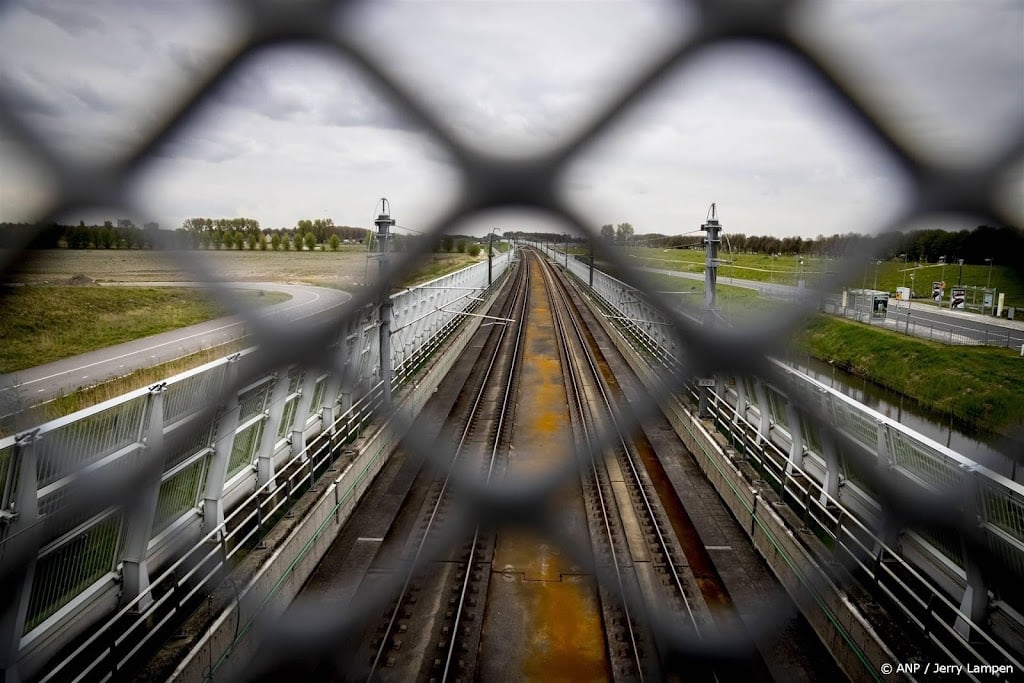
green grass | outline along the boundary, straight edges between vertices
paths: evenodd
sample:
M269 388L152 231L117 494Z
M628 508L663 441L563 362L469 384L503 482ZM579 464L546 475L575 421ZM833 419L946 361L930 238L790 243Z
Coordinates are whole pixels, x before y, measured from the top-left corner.
M1024 421L1024 360L1015 350L986 347L959 347L943 345L844 320L817 316L797 335L796 344L802 351L822 360L835 362L842 369L903 394L925 407L953 417L961 422L1001 432Z
M429 281L482 261L481 258L476 258L460 253L432 253L424 256L423 260L403 282L400 289ZM482 260L486 262L485 255Z
M989 266L984 264L964 265L961 273L958 265L920 264L898 260L883 262L877 265L872 261L856 268L858 275L846 284L852 288L875 288L894 293L899 286L911 286L910 274L915 274L914 290L918 297L928 297L933 281L945 281L947 302L951 288L957 284L958 277L963 286L991 286L1006 294L1006 306L1024 306L1024 275L1007 266L993 265L989 280ZM801 255L802 266L794 256L771 257L761 254L731 254L723 250L719 257L734 262L719 268L719 281L730 277L789 285L796 284L798 273L810 285L815 285L824 274L836 272L841 262L808 255ZM682 249L630 248L623 252L642 266L697 273L703 272L704 256L702 251Z
M244 340L237 340L216 346L161 364L138 370L100 384L76 390L46 402L26 407L13 415L0 419L0 438L49 421L54 420L160 381L243 349L246 345Z
M101 348L209 320L224 314L202 290L187 288L98 287L92 286L46 286L15 287L4 299L0 317L0 373L9 373ZM244 303L267 305L291 298L283 293L246 291L238 295Z

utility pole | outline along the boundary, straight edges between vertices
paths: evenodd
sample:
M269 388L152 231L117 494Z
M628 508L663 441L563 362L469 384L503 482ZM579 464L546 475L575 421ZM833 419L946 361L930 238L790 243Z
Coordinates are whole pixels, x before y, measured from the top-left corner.
M994 257L990 257L985 259L985 260L989 265L987 282L986 289L990 289L991 277L992 272L992 268L994 261Z
M594 259L594 240L591 236L590 243L590 255L589 280L589 285L592 290L593 288Z
M492 282L492 271L493 249L493 236L494 232L493 230L489 233L488 252L488 286L491 286Z
M959 268L958 273L958 277L957 286L960 287L962 283L962 268L965 260L961 257L958 261Z
M721 242L721 226L717 218L715 203L712 203L705 223L701 225L701 230L707 232L705 239L705 302L702 317L702 325L708 328L712 327L718 314L716 296L717 270L720 264L718 257L719 246ZM716 384L714 378L698 378L698 416L705 419L710 417L710 394Z
M707 221L700 229L708 233L704 239L705 243L705 299L702 323L706 326L710 325L717 312L716 286L717 278L717 269L720 264L718 257L719 246L721 242L721 227L716 215L716 204L712 203Z
M390 274L388 268L387 243L389 236L389 228L395 224L395 220L389 217L390 204L386 198L381 199L382 208L381 213L375 221L378 230L376 236L378 240L380 251L379 261L380 285L382 289L379 312L380 322L379 335L380 363L380 374L382 382L382 402L385 410L390 410L392 403L391 386L393 369L391 364L390 331L391 313L390 286L389 282Z

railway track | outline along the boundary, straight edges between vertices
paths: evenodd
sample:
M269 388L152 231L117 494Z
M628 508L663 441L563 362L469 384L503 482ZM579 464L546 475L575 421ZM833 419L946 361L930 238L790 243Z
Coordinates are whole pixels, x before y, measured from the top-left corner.
M695 644L715 625L709 605L728 606L727 595L698 538L642 430L623 429L626 401L567 280L531 250L525 250L492 314L496 320L474 346L480 347L441 429L437 451L449 454L442 468L419 463L400 490L390 478L383 486L380 501L402 497L392 513L367 511L361 523L386 529L379 538L365 538L355 529L348 536L370 556L361 574L330 584L351 586L353 591L374 591L400 574L402 587L382 611L370 615L361 634L345 645L345 669L303 668L323 679L428 681L516 679L662 680L677 677L680 657L671 657L662 626L667 618ZM486 512L472 519L460 489L471 480L478 486L526 485L557 476L559 487L544 500L546 513L558 518L557 530L526 528ZM713 680L739 670L688 660L686 680ZM740 667L751 680L765 680L763 663Z
M616 678L624 680L663 679L666 674L662 667L656 628L652 630L649 617L667 607L671 618L681 618L695 639L700 639L702 629L707 627L711 619L686 558L640 458L639 447L649 447L641 433L630 433L621 426L620 407L622 398L609 386L599 360L596 345L587 331L570 294L570 287L550 265L543 261L553 309L558 311L559 338L562 344L567 388L573 399L581 480L591 508L591 539L598 552L598 565L609 568L613 586L602 586L602 594L618 593L602 600L607 624L610 620L609 646ZM713 672L706 670L698 678L717 680Z
M475 645L478 641L482 602L477 596L486 594L493 543L493 529L477 527L468 543L449 552L443 561L429 563L428 572L422 569L425 554L456 505L450 492L454 471L479 478L486 484L503 470L508 427L511 421L517 365L521 352L529 279L528 270L516 267L510 293L504 298L500 315L504 322L495 322L469 380L464 395L473 397L465 409L455 409L463 426L453 447L448 470L432 481L417 530L406 542L405 563L410 569L383 625L370 637L369 648L373 653L365 678L372 680L447 680L473 673Z

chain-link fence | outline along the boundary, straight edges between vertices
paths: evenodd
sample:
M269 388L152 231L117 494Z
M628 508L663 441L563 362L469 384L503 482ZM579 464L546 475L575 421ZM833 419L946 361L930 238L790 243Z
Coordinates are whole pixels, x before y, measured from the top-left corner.
M311 481L326 461L308 455L295 415L322 420L334 435L351 433L330 415L314 416L319 403L361 424L384 418L385 404L359 401L380 392L379 379L358 370L377 322L363 317L385 297L393 280L410 272L418 254L398 254L379 282L356 296L329 324L277 329L252 319L249 333L258 346L240 363L232 359L120 400L114 410L71 425L21 433L0 450L4 513L1 583L19 588L4 592L0 650L5 668L13 670L36 628L73 602L89 602L98 577L117 574L129 599L102 607L123 616L159 594L140 570L154 538L165 538L184 510L201 510L207 522L238 521L231 533L247 534L272 519L286 496ZM711 48L748 41L777 47L803 66L877 145L891 155L911 182L909 208L878 229L881 234L936 212L962 212L1001 224L1013 224L995 197L1024 153L1024 125L1006 132L1005 143L989 158L961 166L938 164L895 133L887 115L862 94L863 84L808 36L801 2L699 3L694 31L682 36L562 143L531 156L505 159L465 145L438 113L338 26L358 21L354 3L305 2L299 12L289 3L259 2L237 4L244 29L234 51L200 79L148 138L120 158L85 163L66 157L15 113L18 91L0 88L0 125L58 180L51 203L38 215L39 226L82 206L117 206L142 216L127 189L141 164L192 120L197 110L254 52L284 44L317 45L360 71L378 91L449 154L463 174L459 200L424 232L433 237L479 212L513 205L546 211L583 235L597 236L587 220L564 200L558 189L571 163L655 86ZM876 529L856 530L859 521L838 522L828 500L837 481L819 477L817 491L794 493L785 475L778 481L784 498L822 503L804 506L820 525L862 545L850 557L883 559L863 534L876 532L887 542L903 528L947 544L967 573L968 589L985 596L962 603L949 631L960 634L967 650L979 632L988 593L1019 578L1018 556L992 551L991 534L1020 527L1020 504L976 492L977 507L965 507L959 478L950 490L907 478L896 487L879 475L877 455L884 452L893 465L911 471L895 427L881 431L867 420L861 440L855 418L838 426L835 401L828 411L813 394L795 391L782 398L772 423L785 425L787 404L795 407L814 428L805 438L826 443L824 458L843 458L849 478L861 482L876 503ZM792 306L752 326L704 328L685 316L615 250L599 248L601 257L638 291L663 324L633 335L648 358L672 356L647 400L632 406L634 423L660 409L699 377L760 378L746 396L788 385L787 372L773 361L802 320L821 305L817 291L809 290ZM301 639L307 651L327 651L333 641L387 598L366 595L350 613L305 613L302 626L283 619L263 655L272 661ZM446 306L416 300L393 326L397 373L414 366L428 339L405 328L419 322L417 311ZM479 519L488 520L512 511L546 509L550 487L537 487L494 511L483 496L470 502ZM248 466L256 467L256 490L267 494L254 502L208 490L210 481L223 481ZM751 404L753 431L738 429L734 443L763 445L772 398ZM710 637L695 645L682 633L668 632L665 641L687 657L718 657L720 643ZM163 564L180 568L175 577L216 574L206 558L166 551ZM747 408L742 391L718 392L717 419L724 428ZM3 254L0 266L8 279L17 273L34 235L26 235ZM203 281L218 282L208 263L176 251L177 266ZM822 290L835 289L860 275L853 263L822 283ZM439 466L444 458L429 445L406 439L410 451ZM273 464L265 454L290 439L295 458ZM787 451L760 464L766 476L794 459ZM39 492L32 505L19 507L19 492ZM390 427L400 434L410 416L390 417ZM231 553L221 533L212 552ZM179 399L185 393L205 399L199 407ZM226 284L213 289L230 306ZM650 326L653 315L630 316ZM797 429L782 443L792 449ZM611 435L594 442L598 453ZM984 508L984 526L973 511Z

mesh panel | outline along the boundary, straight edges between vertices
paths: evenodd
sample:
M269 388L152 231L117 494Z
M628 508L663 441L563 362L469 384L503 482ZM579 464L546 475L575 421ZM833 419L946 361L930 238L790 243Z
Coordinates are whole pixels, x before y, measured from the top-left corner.
M631 102L648 94L669 72L692 63L703 48L738 40L754 40L779 47L807 66L877 144L895 158L910 179L910 209L879 231L887 232L909 220L942 211L966 212L1004 224L1013 223L993 198L1009 167L1019 162L1024 136L1020 128L1010 131L1005 147L977 166L964 169L932 163L898 135L880 112L799 28L800 3L704 3L694 33L677 38L677 43L561 144L525 160L486 157L460 142L414 93L391 78L381 64L348 35L336 35L328 29L337 10L345 24L347 3L310 3L306 14L265 2L238 6L254 30L240 37L238 44L167 116L167 124L120 158L86 163L63 155L30 131L7 104L16 96L0 84L0 124L60 177L55 196L39 215L41 225L67 209L82 206L131 206L128 190L138 169L169 136L186 124L187 113L213 95L212 86L263 45L284 42L327 45L355 64L369 80L453 158L467 181L451 210L426 230L432 236L481 210L516 204L546 211L587 235L595 232L553 191L576 154L617 121ZM596 293L625 314L624 327L639 350L678 374L665 373L672 381L734 368L774 374L761 355L779 347L815 302L799 300L793 311L752 330L703 329L654 292L638 297L645 284L621 257L608 253L621 281L601 273L593 281ZM251 463L265 427L258 415L265 410L272 384L263 379L270 370L308 361L309 349L329 347L343 329L342 351L316 369L333 371L335 377L377 378L377 318L370 305L388 293L389 281L362 291L340 315L331 334L302 324L270 334L252 319L253 336L262 344L254 362L240 374L236 387L259 382L239 397L242 421L257 418L234 435L227 469L229 476ZM86 527L83 532L56 545L39 558L25 627L32 629L101 575L114 569L120 545L121 518L115 514ZM50 485L139 440L146 400L143 396L41 436L38 455L39 487ZM826 408L798 396L817 428L805 432L812 448L821 442L819 431L847 435L873 454L879 448L879 425L868 416L833 398ZM198 375L170 384L163 409L169 423L198 412L193 399L205 396L211 409L236 397L221 390L223 372ZM204 457L162 482L153 530L159 530L196 502L207 470ZM956 488L959 473L936 457L908 444L899 434L889 433L888 443L894 463L939 488ZM981 497L987 522L1019 538L1024 533L1020 499L983 486ZM209 420L195 419L195 440L176 443L167 464L180 465L210 441ZM408 363L426 333L410 329L395 336L400 360ZM14 491L9 446L0 451L0 476L7 506ZM41 500L43 517L64 505L71 494L63 487ZM2 258L5 275L14 272L28 245L28 238ZM959 553L946 526L930 533L951 557ZM767 398L776 421L786 424L784 401L772 391ZM185 253L170 255L187 271L203 274L203 265ZM111 506L132 494L130 482L109 490ZM755 385L743 374L746 401L755 402ZM519 498L540 508L537 491L518 492ZM314 392L314 407L323 400L327 383L320 379ZM842 461L856 461L848 444L838 446ZM1020 554L1007 553L1004 559L1019 571ZM281 427L294 421L293 404L288 404ZM878 498L894 495L863 482ZM407 274L411 263L399 260L396 273ZM851 276L849 268L835 277L831 285ZM860 481L859 468L844 468ZM936 516L947 501L935 500ZM402 314L416 318L415 305ZM579 262L570 264L581 278ZM664 396L654 391L651 403ZM749 345L753 337L766 344Z

